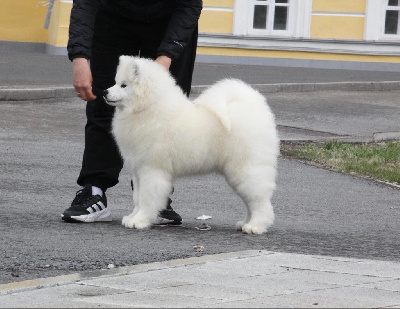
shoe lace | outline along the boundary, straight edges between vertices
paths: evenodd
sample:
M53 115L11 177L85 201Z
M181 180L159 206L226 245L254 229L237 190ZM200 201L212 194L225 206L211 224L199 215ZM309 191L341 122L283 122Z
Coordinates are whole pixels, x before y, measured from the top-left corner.
M78 191L77 190L76 196L73 201L74 206L75 205L80 204L78 205L83 205L83 206L94 197L89 191L84 188Z

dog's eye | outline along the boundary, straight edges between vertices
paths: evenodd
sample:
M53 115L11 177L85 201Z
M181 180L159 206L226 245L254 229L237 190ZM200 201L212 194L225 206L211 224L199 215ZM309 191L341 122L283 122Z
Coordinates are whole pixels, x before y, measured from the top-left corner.
M128 86L125 84L121 84L121 88L124 88Z

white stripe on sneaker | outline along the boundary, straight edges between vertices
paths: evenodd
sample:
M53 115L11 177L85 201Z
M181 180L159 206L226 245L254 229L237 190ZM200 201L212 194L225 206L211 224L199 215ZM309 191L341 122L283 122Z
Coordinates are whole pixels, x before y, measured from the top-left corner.
M90 214L104 210L106 208L104 204L101 201L97 202L98 203L92 205L86 209Z
M77 216L71 216L71 218L76 220L79 221L88 223L91 222L108 222L112 221L111 212L109 209L110 208L105 208L104 210L93 212L89 214Z

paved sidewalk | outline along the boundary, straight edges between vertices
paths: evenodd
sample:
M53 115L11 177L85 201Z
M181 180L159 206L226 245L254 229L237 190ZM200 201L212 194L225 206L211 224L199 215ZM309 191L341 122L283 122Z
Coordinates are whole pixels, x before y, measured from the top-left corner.
M95 272L28 281L12 284L0 285L0 308L39 308L84 308L104 307L121 308L175 308L310 308L400 308L400 263L319 256L313 256L263 251L243 251L133 266Z

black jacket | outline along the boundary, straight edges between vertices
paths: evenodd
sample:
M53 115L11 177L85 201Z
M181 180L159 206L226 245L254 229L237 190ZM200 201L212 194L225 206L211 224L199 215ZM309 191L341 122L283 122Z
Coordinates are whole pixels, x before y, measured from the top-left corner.
M197 26L202 7L202 0L74 0L70 18L69 39L67 48L68 50L68 56L71 61L77 57L83 57L90 60L94 25L97 12L100 5L107 11L125 18L140 22L150 23L155 21L159 18L164 18L167 16L171 16L166 32L165 36L158 50L158 55L164 55L168 56L173 60L177 59L186 45L189 41L194 30Z

